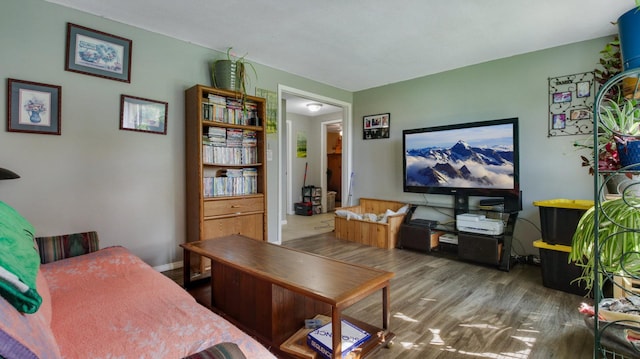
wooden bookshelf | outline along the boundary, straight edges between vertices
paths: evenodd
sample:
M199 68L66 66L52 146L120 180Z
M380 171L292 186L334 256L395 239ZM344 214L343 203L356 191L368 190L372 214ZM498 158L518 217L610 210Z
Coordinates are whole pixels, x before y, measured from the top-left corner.
M267 241L266 183L265 130L266 106L265 99L252 96L242 97L240 93L198 85L185 90L186 180L186 212L187 242L192 242L238 234L262 241ZM191 260L194 278L208 275L210 265L208 259L194 256Z

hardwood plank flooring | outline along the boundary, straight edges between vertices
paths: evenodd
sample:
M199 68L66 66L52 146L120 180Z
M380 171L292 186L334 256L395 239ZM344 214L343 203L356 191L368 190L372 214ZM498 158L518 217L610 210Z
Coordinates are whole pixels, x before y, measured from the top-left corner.
M522 264L515 265L508 273L494 268L412 251L395 249L389 250L375 248L335 239L332 232L304 238L288 240L282 245L334 258L395 272L395 277L391 282L391 329L396 335L393 346L382 349L370 357L374 359L413 358L498 358L521 359L544 358L592 358L593 337L577 310L581 302L591 302L588 298L547 288L542 285L540 267ZM378 325L381 317L380 295L375 294L345 310L345 314ZM173 275L179 283L181 274Z

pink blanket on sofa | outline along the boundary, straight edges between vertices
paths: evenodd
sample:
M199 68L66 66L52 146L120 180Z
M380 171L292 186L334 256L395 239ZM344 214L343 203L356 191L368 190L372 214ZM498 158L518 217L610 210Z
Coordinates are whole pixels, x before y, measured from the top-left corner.
M63 357L68 358L180 358L221 342L236 342L248 358L276 358L252 338L224 319L198 304L189 294L168 278L159 273L123 247L109 247L93 253L40 266L50 289L52 305L52 317L51 326Z

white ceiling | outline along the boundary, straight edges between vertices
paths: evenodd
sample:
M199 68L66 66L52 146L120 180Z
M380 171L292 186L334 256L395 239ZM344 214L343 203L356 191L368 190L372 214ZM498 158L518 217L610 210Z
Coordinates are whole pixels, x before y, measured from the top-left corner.
M315 112L311 112L307 107L308 104L315 103L320 103L317 101L295 96L290 94L284 93L283 97L286 101L286 107L288 112L294 113L311 117L315 117L332 113L342 111L342 107L334 106L329 104L321 103L321 109Z
M313 1L291 0L108 0L46 0L62 5L223 52L229 47L249 60L349 91L358 91L496 59L614 34L617 30L612 24L620 15L634 6L634 0L333 0Z

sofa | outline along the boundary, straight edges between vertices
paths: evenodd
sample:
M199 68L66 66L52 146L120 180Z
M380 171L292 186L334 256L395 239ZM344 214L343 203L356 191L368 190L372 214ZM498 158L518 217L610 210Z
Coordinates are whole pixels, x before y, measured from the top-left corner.
M4 203L0 202L0 357L8 359L23 358L258 358L276 358L265 347L226 320L196 302L192 296L169 278L158 272L121 245L100 249L96 232L65 236L33 238L34 229L20 214Z
M376 247L386 249L391 249L396 247L400 225L403 223L405 216L409 209L409 205L401 202L369 198L360 198L359 205L346 207L336 208L334 224L336 238Z

